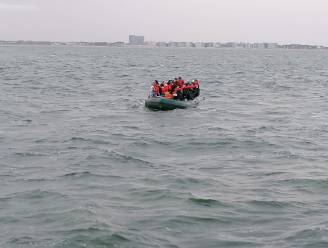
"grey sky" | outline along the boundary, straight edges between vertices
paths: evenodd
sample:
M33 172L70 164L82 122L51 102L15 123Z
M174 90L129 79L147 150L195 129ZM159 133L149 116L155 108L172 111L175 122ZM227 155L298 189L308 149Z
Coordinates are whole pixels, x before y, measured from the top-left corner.
M323 0L0 0L0 40L42 40L65 41L127 41L128 35L133 34L145 35L146 40L163 41L234 41L296 43L328 45L328 0Z

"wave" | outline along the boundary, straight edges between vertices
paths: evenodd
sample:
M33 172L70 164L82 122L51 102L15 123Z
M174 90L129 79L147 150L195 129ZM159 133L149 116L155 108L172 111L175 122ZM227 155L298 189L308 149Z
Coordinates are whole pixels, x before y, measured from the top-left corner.
M292 178L288 179L280 180L278 182L281 184L285 185L286 184L293 185L299 187L300 189L302 188L310 190L323 189L327 189L328 187L328 178L320 178L316 179L312 178Z
M63 175L60 177L64 177L69 178L69 177L74 178L78 178L80 179L92 177L98 178L119 179L124 177L114 175L110 175L100 174L93 173L89 171L82 171L80 172L71 172Z
M186 215L178 215L171 217L163 223L165 226L172 227L176 227L182 225L197 225L201 224L208 225L215 225L230 224L234 221L233 220L229 220L229 218L221 216L215 217L198 216Z
M194 237L194 239L190 241L186 241L182 242L182 247L188 247L192 248L207 247L212 248L227 247L227 248L231 247L235 248L236 247L249 248L262 247L266 247L266 245L260 242L251 241L241 240L238 238L234 238L237 240L232 240L233 238L230 239L230 240L222 238L215 238L203 237L199 238L199 236L196 240ZM198 236L200 235L195 235Z
M253 206L253 207L270 208L271 210L274 209L290 208L293 207L293 208L298 207L302 207L306 204L305 203L292 201L284 201L266 200L250 200L252 201L247 201L246 203Z
M105 139L107 137L103 136L104 139L99 138L89 138L74 136L76 137L71 137L70 139L63 141L63 143L67 143L71 142L76 143L87 143L104 145L113 144L111 141Z
M234 137L224 137L220 138L206 137L200 138L194 138L184 139L180 141L168 142L168 144L173 143L177 151L188 150L188 149L203 150L208 151L212 149L227 148L236 149L249 150L262 149L260 150L266 149L271 150L274 148L280 147L272 143L262 139L249 139Z
M48 155L43 153L37 152L15 152L14 155L20 157L42 157Z
M126 163L128 162L131 163L136 163L142 165L151 166L149 167L154 167L155 165L154 163L147 161L143 159L137 158L131 155L129 155L114 151L111 151L106 153L106 157L110 158L115 159L118 161Z
M133 244L137 243L131 240L123 234L113 233L115 234L108 234L108 232L102 231L87 233L82 232L73 230L74 233L70 234L69 237L65 236L64 240L57 244L58 247L68 247L72 248L85 247L134 247Z
M296 247L324 247L328 247L328 242L327 238L328 234L328 230L325 223L325 225L321 225L313 226L309 228L305 228L301 230L294 231L294 232L290 234L284 239L286 243L292 244Z
M201 206L210 207L230 207L229 205L220 201L214 199L208 198L200 198L190 197L192 198L188 198L188 202L192 203L192 204Z
M155 201L165 202L173 199L174 200L181 200L181 197L174 192L168 189L162 188L164 189L155 189L143 188L139 188L137 189L133 189L129 190L131 197L135 200L143 202L148 201L146 202L151 202L155 203Z
M34 199L38 199L50 197L55 198L66 198L66 195L58 192L53 191L49 191L37 189L37 190L24 191L20 192L13 193L3 198L0 198L0 200L9 199L25 199L29 200Z

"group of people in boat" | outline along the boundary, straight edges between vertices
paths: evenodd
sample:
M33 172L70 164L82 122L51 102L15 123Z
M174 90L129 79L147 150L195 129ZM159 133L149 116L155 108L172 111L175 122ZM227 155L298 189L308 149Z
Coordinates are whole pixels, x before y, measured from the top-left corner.
M163 81L164 82L160 83L156 80L152 84L150 96L152 97L156 97L160 96L168 99L181 100L192 100L199 96L200 91L199 84L200 84L199 80L195 79L190 82L186 82L180 77L179 77L172 80L168 80L167 82Z

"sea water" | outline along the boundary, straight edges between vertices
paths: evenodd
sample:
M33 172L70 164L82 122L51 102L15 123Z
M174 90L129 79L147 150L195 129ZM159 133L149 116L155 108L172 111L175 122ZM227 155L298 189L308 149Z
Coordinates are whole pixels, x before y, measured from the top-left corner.
M50 46L0 46L0 247L70 247L203 247L328 247L328 51L320 50L223 49L129 48ZM185 80L199 79L201 90L198 107L164 112L145 110L144 103L153 80L168 80L181 75Z

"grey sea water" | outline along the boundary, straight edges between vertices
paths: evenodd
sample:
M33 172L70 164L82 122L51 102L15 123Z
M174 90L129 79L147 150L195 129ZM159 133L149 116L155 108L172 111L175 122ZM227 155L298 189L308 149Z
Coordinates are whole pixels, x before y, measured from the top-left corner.
M0 247L97 247L328 247L328 117L328 51L316 50L270 50L172 49L83 47L17 46L1 46L0 51ZM143 107L151 81L168 79L181 75L186 79L200 78L201 82L201 95L197 108L164 112L152 112Z

